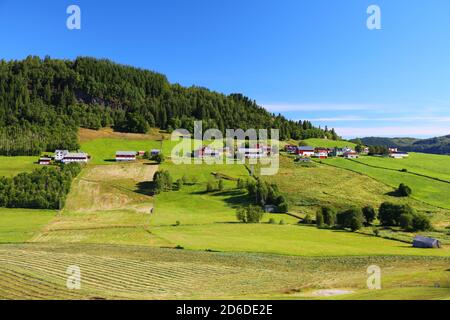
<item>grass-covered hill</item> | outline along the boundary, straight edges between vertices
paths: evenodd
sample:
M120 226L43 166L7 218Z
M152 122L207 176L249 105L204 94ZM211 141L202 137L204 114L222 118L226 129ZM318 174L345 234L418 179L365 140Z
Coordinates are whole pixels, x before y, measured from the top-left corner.
M34 57L31 56L22 61L0 61L0 155L35 155L44 150L53 150L57 148L78 149L77 128L81 127L93 129L112 127L117 131L136 133L146 133L152 126L167 130L184 128L192 131L194 120L203 120L203 129L216 128L221 130L237 128L248 129L279 128L281 139L304 139L325 136L338 139L334 130L327 131L313 127L309 121L290 121L280 115L273 115L242 94L226 95L198 87L187 88L177 84L171 84L164 75L150 71L117 64L108 60L80 57L73 61Z
M427 139L405 138L391 138L369 137L360 139L364 145L373 146L378 146L395 147L399 148L404 151L427 153L436 154L450 154L450 135L438 137Z

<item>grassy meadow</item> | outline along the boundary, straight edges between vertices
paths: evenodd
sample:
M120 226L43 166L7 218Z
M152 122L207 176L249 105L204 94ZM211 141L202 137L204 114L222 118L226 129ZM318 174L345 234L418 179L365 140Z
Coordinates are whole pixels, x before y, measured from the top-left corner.
M333 158L322 161L326 164L360 173L383 183L393 188L397 188L400 183L404 183L413 189L413 194L410 196L413 198L436 207L450 209L450 202L449 198L450 190L450 183L442 182L404 172L389 170L367 166L358 162L339 158Z
M245 165L174 165L169 158L160 167L148 161L120 165L112 161L117 150L141 150L160 149L159 132L148 135L117 134L107 130L97 132L83 129L80 135L82 150L91 154L94 159L74 181L65 208L61 212L38 210L0 209L0 299L200 299L204 298L235 299L385 299L393 297L407 299L450 299L448 277L449 247L439 250L414 249L408 243L376 237L369 234L319 229L313 226L298 225L298 218L284 214L266 214L261 224L241 224L236 221L236 209L251 202L246 192L236 189L236 179L250 177ZM263 178L277 183L291 204L291 212L298 216L315 212L320 205L329 204L339 208L369 204L376 206L385 201L409 204L432 217L434 224L448 220L448 211L412 198L405 199L389 196L394 187L363 172L352 172L343 166L322 164L309 168L296 164L289 157L281 156L279 175ZM189 182L179 190L151 196L150 183L155 172L160 169L168 170L175 180L186 176ZM383 271L383 291L365 291L367 265L379 264ZM83 273L82 291L66 291L65 286L67 265L79 265ZM206 193L206 182L214 180L216 175L224 177L224 190ZM348 290L346 295L325 297L320 290ZM165 140L162 148L167 157L176 142ZM25 161L15 171L26 171L33 165ZM371 168L361 164L342 160L347 165ZM324 147L323 140L308 143ZM270 218L276 224L268 224Z
M336 147L341 148L348 147L353 148L357 145L353 143L348 141L339 141L320 139L307 139L302 141L308 145L308 146L317 147L332 148Z
M396 170L401 170L405 169L409 172L449 181L450 183L450 157L446 155L437 155L418 153L410 153L408 158L402 159L397 159L381 157L373 157L367 156L354 160L365 164Z
M34 235L38 232L52 220L58 212L50 210L38 210L16 209L10 209L0 208L0 244L9 243L21 243L30 241Z
M39 167L36 163L39 157L30 157L26 156L22 157L10 157L0 156L0 177L11 177L15 176L20 173L25 172L29 172Z

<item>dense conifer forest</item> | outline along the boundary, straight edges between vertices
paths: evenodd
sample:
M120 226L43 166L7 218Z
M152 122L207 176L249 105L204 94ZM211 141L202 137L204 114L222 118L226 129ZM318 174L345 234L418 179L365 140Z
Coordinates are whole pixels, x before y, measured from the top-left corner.
M225 95L198 87L183 87L177 84L171 84L164 75L128 66L120 65L107 60L81 57L73 61L30 56L22 61L0 61L0 155L36 155L43 151L52 151L57 148L61 148L74 150L78 148L77 135L77 127L96 129L111 127L118 131L137 133L146 133L151 126L170 131L177 128L191 129L195 119L204 120L204 129L213 128L221 129L279 128L281 139L303 139L326 136L331 139L339 139L334 130L316 128L308 121L290 121L280 115L271 114L248 98L240 94Z

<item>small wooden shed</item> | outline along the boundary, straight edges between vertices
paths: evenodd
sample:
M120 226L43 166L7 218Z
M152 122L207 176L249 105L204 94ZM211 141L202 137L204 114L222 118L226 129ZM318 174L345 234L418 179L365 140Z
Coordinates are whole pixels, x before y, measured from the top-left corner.
M416 236L413 241L413 247L418 248L441 248L441 242L438 240L437 239L420 236Z

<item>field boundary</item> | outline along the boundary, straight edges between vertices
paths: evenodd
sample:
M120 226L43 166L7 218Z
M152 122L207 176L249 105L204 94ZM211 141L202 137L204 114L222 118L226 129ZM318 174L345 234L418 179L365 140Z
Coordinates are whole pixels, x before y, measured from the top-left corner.
M383 167L369 164L365 163L352 159L347 159L347 160L363 165L374 168L387 170L409 174L434 180L441 182L450 184L450 181L422 174L407 170L408 171L403 171L403 169L396 169Z
M371 179L377 182L381 183L390 188L391 188L395 189L396 188L382 181L365 174L349 168L345 168L322 161L320 161L314 160L319 164L321 164L348 171L358 174ZM424 204L440 209L444 210L448 210L450 209L446 208L433 204L426 202L413 196L410 197L413 198L413 199ZM396 172L400 172L401 171L393 170ZM385 169L383 168L376 168L379 169Z

